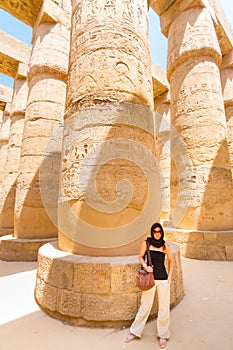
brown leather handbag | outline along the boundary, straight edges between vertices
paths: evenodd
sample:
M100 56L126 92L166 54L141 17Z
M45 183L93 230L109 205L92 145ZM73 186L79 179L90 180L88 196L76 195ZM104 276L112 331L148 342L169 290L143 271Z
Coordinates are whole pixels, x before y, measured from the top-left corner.
M144 290L148 290L152 288L155 285L153 272L148 272L141 268L138 272L137 276L136 277L136 286L143 291ZM152 265L151 257L149 249L149 244L146 240L147 249L147 253L149 266L153 266Z

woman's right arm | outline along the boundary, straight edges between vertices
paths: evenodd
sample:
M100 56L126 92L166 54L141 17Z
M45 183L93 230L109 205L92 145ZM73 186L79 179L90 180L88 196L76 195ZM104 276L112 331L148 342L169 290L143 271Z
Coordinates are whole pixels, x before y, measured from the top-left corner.
M147 249L146 242L147 241L143 241L140 249L138 259L139 257L139 261L143 268L148 272L152 272L153 270L154 269L150 266L147 266L146 261L145 263L144 256L145 254Z
M143 241L140 249L138 258L140 263L142 266L146 266L146 261L145 263L144 256L147 248L146 245L146 241Z

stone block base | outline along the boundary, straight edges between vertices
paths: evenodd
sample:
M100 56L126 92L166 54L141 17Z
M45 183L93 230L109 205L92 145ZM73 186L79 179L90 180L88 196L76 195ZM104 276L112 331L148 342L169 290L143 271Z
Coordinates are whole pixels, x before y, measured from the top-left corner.
M58 248L57 243L48 243L39 249L38 258L38 266L35 291L35 298L40 307L51 316L73 325L92 326L118 327L130 325L139 307L141 292L135 285L135 279L137 272L140 267L137 256L96 257L92 256L77 255L62 251ZM171 308L175 305L183 298L184 294L181 262L178 245L171 243L171 248L174 260L174 277L171 286ZM155 297L155 301L151 313L150 318L157 316L157 301Z
M179 244L180 248L181 255L189 258L202 260L206 260L225 261L223 260L233 261L233 231L204 231L188 230L178 229L166 227L165 238Z
M1 227L0 232L0 237L7 235L13 235L14 231L13 227L12 229L2 229Z
M7 235L0 238L0 260L9 261L37 261L38 253L39 248L43 245L47 243L52 241L56 241L58 239L17 239L12 235Z

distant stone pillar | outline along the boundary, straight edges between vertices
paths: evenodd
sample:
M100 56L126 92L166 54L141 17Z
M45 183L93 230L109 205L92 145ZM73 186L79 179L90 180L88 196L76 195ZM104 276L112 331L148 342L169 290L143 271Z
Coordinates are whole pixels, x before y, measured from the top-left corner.
M19 170L19 165L21 148L23 132L25 112L28 92L27 79L27 64L19 63L18 71L14 81L14 86L11 112L10 116L11 120L10 129L10 133L4 175L2 183L2 188L0 198L0 229L9 229L14 227L14 216L15 196L16 182Z
M0 188L1 188L4 175L5 164L7 155L8 144L9 140L10 128L10 122L11 124L10 116L11 102L6 102L4 110L2 114L2 119L0 133Z
M69 49L70 33L70 17L69 8L59 8L49 1L45 0L37 19L33 37L33 45L28 74L28 80L29 90L26 110L25 123L20 164L20 170L17 182L15 211L14 234L15 238L32 239L38 238L44 239L58 236L56 224L51 221L47 211L48 209L42 198L42 192L47 191L50 197L57 198L56 191L51 183L47 188L41 188L40 171L49 153L52 152L49 148L49 143L55 131L63 122ZM53 165L51 161L48 171L48 174L53 172Z
M3 108L4 107L0 108L0 130L1 128L3 116Z
M64 131L61 175L61 190L59 202L59 247L63 250L81 254L102 255L120 255L137 253L143 236L160 213L159 181L155 158L153 127L153 102L152 83L147 21L147 1L81 1L72 1L73 6L71 47Z
M232 175L233 177L233 51L232 51L224 57L223 56L223 60L221 68L221 78L223 95L226 117L227 127L227 131L228 151L229 149L231 167Z
M155 143L156 155L159 159L160 177L161 200L162 204L161 213L159 219L165 227L169 223L170 217L170 175L171 167L170 144L170 135L171 131L170 114L170 93L165 93L153 102L155 102L155 115L154 119L155 131Z
M221 61L221 54L214 27L211 17L207 9L195 7L185 11L177 16L171 24L168 34L168 64L167 71L171 92L171 123L174 128L171 139L171 147L172 165L171 170L172 216L172 223L177 232L177 239L183 242L186 256L204 259L228 259L228 245L232 252L232 235L233 219L232 210L233 206L232 187L232 180L229 159L229 154L226 137L227 131L219 69Z
M3 116L4 110L5 105L3 106L0 105L0 133L1 131L2 124L3 120ZM0 140L0 151L1 153L1 149L3 145L3 141ZM0 190L1 188L1 176L0 178ZM2 169L0 173L0 175L3 170L2 165L1 168ZM2 156L0 159L1 162L2 158Z

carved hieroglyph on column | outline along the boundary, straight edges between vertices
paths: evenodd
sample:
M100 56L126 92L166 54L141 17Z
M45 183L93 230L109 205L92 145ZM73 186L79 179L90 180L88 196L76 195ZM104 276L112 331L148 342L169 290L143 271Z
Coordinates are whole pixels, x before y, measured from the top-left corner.
M10 133L6 160L0 200L0 227L5 228L13 228L14 224L14 217L15 195L16 182L18 174L21 148L23 132L25 112L28 92L28 87L26 77L27 65L20 62L17 75L14 81L14 87L11 111L10 119L11 117Z
M138 252L139 240L160 213L159 177L155 159L152 110L153 106L150 56L148 40L147 1L137 0L85 1L73 0L71 46L63 144L61 187L59 203L59 246L64 250L82 254L112 255Z
M231 51L228 55L228 57L224 57L223 63L224 67L221 71L221 78L223 94L224 103L226 116L227 126L227 136L230 158L232 175L233 177L233 51ZM230 61L225 68L224 62L225 60L229 59L230 57Z
M33 42L33 46L28 75L29 92L26 110L25 123L20 164L20 169L17 183L15 213L15 230L14 234L16 238L48 238L57 236L57 226L51 221L47 212L50 208L43 201L41 197L41 191L47 191L50 198L53 196L57 189L51 183L49 188L40 188L40 182L39 173L44 161L47 146L54 132L63 121L68 61L70 29L68 24L61 21L55 22L45 13L40 13L38 21L38 27L34 28L35 34ZM53 165L52 161L48 170L48 177L53 171ZM67 14L64 12L60 17L67 22Z
M198 8L192 8L179 15L170 26L168 38L168 77L170 81L172 107L171 112L171 122L184 144L186 154L182 153L177 145L177 135L172 134L171 149L173 159L171 177L171 193L176 194L179 185L179 199L172 197L172 218L174 227L186 229L213 230L227 230L232 229L232 182L229 161L229 153L226 138L226 123L220 79L219 66L221 59L221 54L211 17L206 9ZM186 155L191 159L191 164L186 163Z
M159 160L160 172L160 179L161 197L162 207L160 216L159 221L161 221L165 224L169 221L170 211L170 170L171 166L170 157L170 124L170 93L165 93L157 102L155 99L155 115L154 119L155 131L155 142L156 154Z

